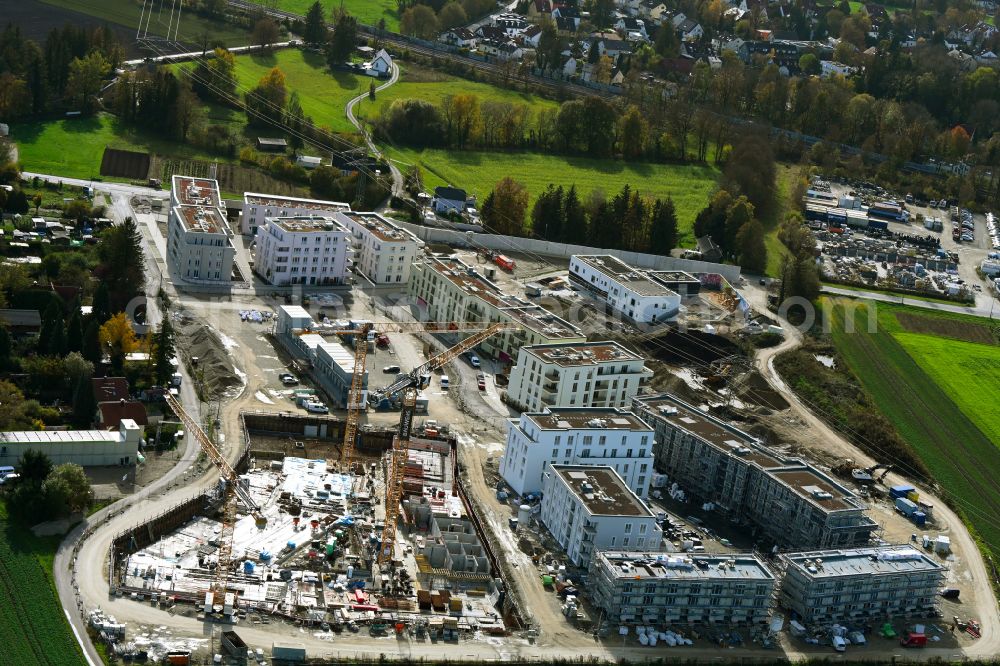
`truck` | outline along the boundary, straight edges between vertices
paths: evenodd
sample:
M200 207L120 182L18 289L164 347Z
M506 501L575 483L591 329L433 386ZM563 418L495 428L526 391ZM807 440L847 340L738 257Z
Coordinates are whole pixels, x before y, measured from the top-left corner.
M918 505L904 496L896 499L895 504L895 508L908 518L912 516L918 509Z
M513 271L515 269L516 261L502 254L497 254L493 259L494 263L499 267L505 270L509 271Z
M277 661L301 663L305 661L306 657L306 652L304 648L297 644L280 642L272 642L272 660Z
M925 647L927 643L927 637L925 633L907 632L900 638L900 645L903 647Z

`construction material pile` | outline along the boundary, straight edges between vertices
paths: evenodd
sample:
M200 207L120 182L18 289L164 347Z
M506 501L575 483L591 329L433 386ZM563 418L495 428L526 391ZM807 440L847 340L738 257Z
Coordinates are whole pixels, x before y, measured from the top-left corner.
M184 342L177 347L190 373L195 386L204 400L220 399L229 390L242 385L242 381L239 376L226 349L218 335L207 324L191 323L179 327L178 338Z

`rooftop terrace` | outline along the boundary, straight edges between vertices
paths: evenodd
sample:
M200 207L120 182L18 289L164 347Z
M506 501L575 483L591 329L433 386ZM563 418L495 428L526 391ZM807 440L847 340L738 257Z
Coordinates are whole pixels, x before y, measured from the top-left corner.
M333 217L315 216L267 217L267 221L272 223L285 231L295 233L338 232L348 233L340 222Z
M278 208L294 208L326 212L332 212L350 211L350 204L341 202L308 199L246 192L244 196L244 204Z
M588 366L611 361L631 361L642 360L642 357L615 342L592 342L590 343L567 343L548 345L536 345L524 347L525 351L547 363L553 363L563 367Z
M225 218L219 209L214 207L205 207L198 205L181 205L174 208L176 217L181 221L186 232L191 232L211 234L225 234L227 223Z
M217 208L221 206L221 201L217 181L211 179L174 175L172 179L172 190L179 204L184 205L197 205Z
M344 212L337 216L346 218L365 228L371 234L382 241L389 242L417 241L414 235L375 213Z
M523 415L544 430L590 429L613 430L636 430L651 431L650 427L630 411L613 408L584 408L556 407L543 412L527 413Z

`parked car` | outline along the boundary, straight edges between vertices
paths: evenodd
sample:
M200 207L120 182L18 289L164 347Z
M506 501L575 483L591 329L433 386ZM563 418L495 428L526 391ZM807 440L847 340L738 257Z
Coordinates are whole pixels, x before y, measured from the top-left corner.
M486 391L486 379L484 373L477 373L477 381L478 387L480 391Z
M278 375L278 377L282 384L286 386L293 386L298 384L299 382L298 378L293 375L289 373L282 373Z
M481 362L478 356L474 354L469 354L469 361L473 368L477 368L481 367Z
M303 405L307 412L321 414L325 414L329 412L328 407L324 403L317 401L311 401L306 401Z
M399 365L388 365L383 368L383 374L398 374L401 370Z
M442 375L440 379L440 384L441 388L447 390L450 386L450 379L448 375Z

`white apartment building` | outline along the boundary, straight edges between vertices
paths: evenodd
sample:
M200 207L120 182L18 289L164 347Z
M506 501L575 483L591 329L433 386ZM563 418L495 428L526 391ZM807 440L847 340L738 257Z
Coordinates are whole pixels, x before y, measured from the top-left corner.
M394 284L404 285L409 282L411 266L423 244L415 235L376 213L344 212L335 214L335 219L352 233L354 245L354 268L374 283L383 285Z
M350 205L346 203L248 192L244 194L243 207L240 218L240 234L252 236L256 235L259 226L263 224L266 218L279 217L314 216L330 217L339 212L350 211Z
M223 208L217 181L210 179L174 175L172 180L170 213L168 217L167 250L168 268L173 278L192 282L229 284L232 278L235 249L231 241L226 215Z
M613 468L605 466L553 465L545 473L540 515L541 521L564 550L573 566L587 567L599 551L623 549L653 552L662 550L662 533L655 516L643 501L628 488Z
M615 342L589 342L546 345L521 346L516 365L511 369L507 395L508 402L521 411L539 412L548 407L628 407L641 386L654 373L644 366L644 358Z
M647 276L644 271L631 266L611 255L574 255L570 258L569 276L572 281L588 289L607 303L613 310L638 323L654 324L667 321L675 317L679 310L681 298L679 294Z
M938 595L945 578L945 568L913 545L902 544L843 550L831 550L791 553L781 556L787 566L781 587L780 603L785 607L798 613L805 623L829 623L893 617L928 616L936 610Z
M753 553L731 554L670 555L644 552L599 552L591 564L588 590L592 601L612 623L630 625L688 625L715 624L745 626L766 625L773 609L776 580L763 561Z
M345 284L351 269L352 251L350 247L350 231L332 217L300 216L296 217L266 218L257 231L254 271L271 284L278 286L294 284L325 285L338 285Z
M28 431L0 433L0 466L17 466L20 456L28 450L43 451L54 465L73 463L83 466L123 466L136 464L139 443L144 431L133 419L121 419L119 431L109 430Z
M476 269L453 257L434 257L414 262L407 292L416 300L416 316L421 321L444 322L479 322L486 324L497 322L513 322L519 328L494 335L479 346L482 353L502 363L512 363L517 357L519 348L524 345L547 344L566 342L586 342L586 337L581 330L541 307L519 296L506 294L500 287L479 273Z
M508 419L508 435L505 452L499 468L500 474L516 493L521 496L542 491L545 473L550 465L609 465L623 479L627 487L639 497L645 498L653 470L653 430L630 411L617 408L582 408L556 407L539 413L522 413L520 419Z

